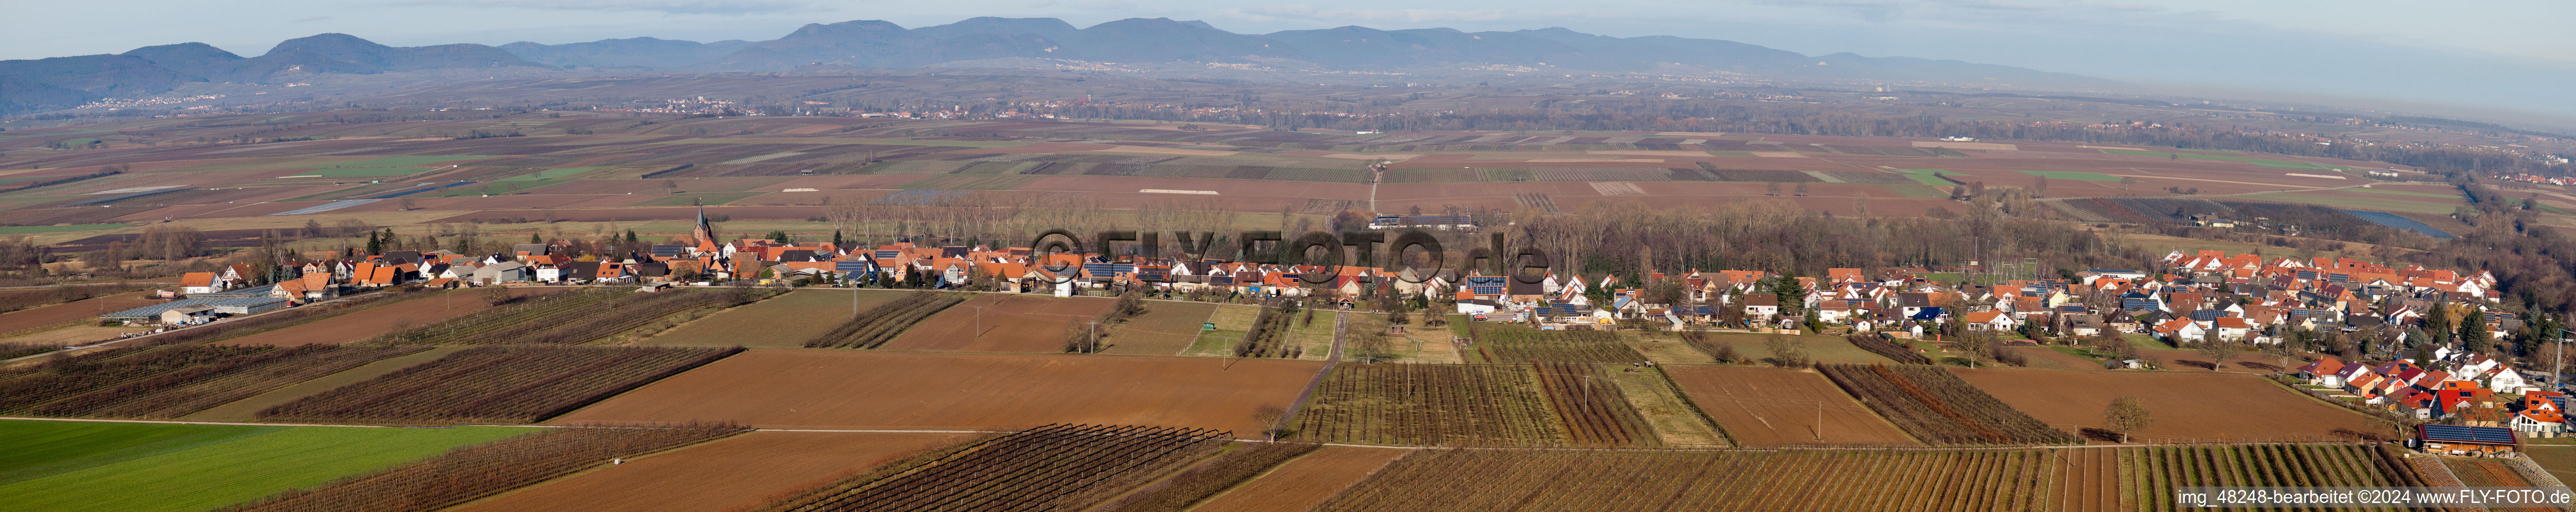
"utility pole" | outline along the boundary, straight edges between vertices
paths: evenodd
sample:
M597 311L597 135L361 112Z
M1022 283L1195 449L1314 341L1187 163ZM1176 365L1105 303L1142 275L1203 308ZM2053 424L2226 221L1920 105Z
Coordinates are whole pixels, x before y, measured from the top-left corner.
M972 336L972 339L980 339L981 330L980 327L980 310L982 306L974 306L975 316L975 330Z
M1814 428L1814 433L1816 441L1821 441L1821 429L1823 424L1824 408L1825 402L1817 402L1818 407L1817 412L1817 419Z
M1091 353L1096 352L1097 326L1098 321L1095 319L1089 321L1089 336L1087 337L1088 347L1084 353Z

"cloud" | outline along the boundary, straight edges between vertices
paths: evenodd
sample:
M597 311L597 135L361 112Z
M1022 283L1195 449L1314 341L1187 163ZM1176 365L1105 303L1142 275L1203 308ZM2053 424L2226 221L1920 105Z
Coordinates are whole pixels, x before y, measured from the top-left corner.
M298 18L289 21L292 23L303 23L328 20L333 18L330 16L310 16L306 17Z
M742 15L775 13L806 9L812 7L808 2L796 0L560 0L540 2L529 2L514 0L412 0L394 4L405 6L438 7L463 6L469 7L614 12L656 12L678 15Z

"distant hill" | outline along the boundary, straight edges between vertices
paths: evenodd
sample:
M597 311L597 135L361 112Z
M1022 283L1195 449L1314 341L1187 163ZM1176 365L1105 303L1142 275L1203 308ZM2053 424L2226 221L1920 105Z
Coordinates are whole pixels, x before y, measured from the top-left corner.
M282 73L323 73L368 74L436 69L541 66L495 47L477 44L457 44L415 47L390 47L345 34L329 33L284 41L259 57L245 58L199 42L142 47L120 54L0 61L0 114L67 108L103 98L148 96L168 91L184 83L201 81L263 83Z
M470 44L394 48L344 34L323 34L284 41L263 55L246 58L197 42L137 48L124 54L0 61L0 114L62 108L105 97L148 96L193 81L268 83L279 76L324 73L366 74L460 68L535 67L555 69L612 68L687 71L783 71L811 65L862 67L917 67L987 59L1040 58L1126 63L1262 63L1293 69L1390 70L1430 66L1516 65L1613 72L1670 69L1674 65L1785 78L1888 81L2050 89L2102 88L2116 83L2076 75L1960 61L1834 54L1816 57L1732 41L1661 36L1623 38L1586 34L1562 28L1469 33L1445 28L1388 31L1356 26L1250 35L1223 31L1203 22L1136 17L1080 28L1053 18L976 17L950 24L910 29L877 19L807 24L775 40L702 43L644 37L549 45L523 41L497 47Z
M749 41L731 40L708 43L680 40L668 40L649 37L610 39L591 42L549 45L523 41L497 47L527 61L550 66L569 68L582 66L608 68L639 67L649 69L668 69L694 65L738 51L751 45Z

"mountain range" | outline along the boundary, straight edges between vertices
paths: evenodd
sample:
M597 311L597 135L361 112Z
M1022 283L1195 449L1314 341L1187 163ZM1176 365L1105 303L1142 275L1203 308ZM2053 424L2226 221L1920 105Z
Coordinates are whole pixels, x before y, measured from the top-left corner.
M1030 58L1126 63L1247 63L1287 70L1398 70L1430 66L1485 65L1538 66L1594 72L1716 71L1790 79L1891 81L2043 89L2100 89L2118 84L2077 75L1957 61L1837 54L1813 56L1731 41L1660 36L1622 38L1579 33L1561 28L1470 33L1448 28L1384 30L1355 26L1254 35L1226 32L1203 22L1134 17L1079 29L1059 19L979 17L944 25L908 29L889 22L870 20L805 25L776 40L703 43L645 37L550 45L523 41L495 47L476 43L394 48L336 32L288 40L259 56L246 58L199 42L152 46L117 54L0 61L0 114L65 108L101 98L149 96L191 82L282 83L315 73L369 74L442 69L523 68L590 72L634 70L698 72L781 71L814 65L883 68L946 65L989 59Z

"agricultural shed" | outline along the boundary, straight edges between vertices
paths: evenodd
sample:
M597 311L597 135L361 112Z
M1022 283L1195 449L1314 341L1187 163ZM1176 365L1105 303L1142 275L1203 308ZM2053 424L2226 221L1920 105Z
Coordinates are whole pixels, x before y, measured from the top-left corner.
M193 298L176 300L160 304L110 313L99 316L101 320L116 321L156 321L162 318L163 313L176 309L203 306L210 307L213 312L219 314L249 314L280 308L288 302L286 298L272 297L234 297L230 298Z
M2445 452L2457 454L2509 452L2518 447L2519 443L2516 433L2510 428L2424 424L2417 426L2417 435L2411 440L2417 449L2429 452Z

